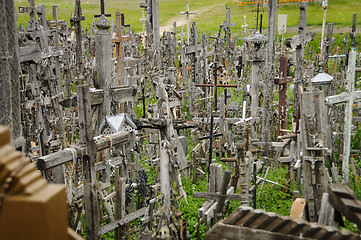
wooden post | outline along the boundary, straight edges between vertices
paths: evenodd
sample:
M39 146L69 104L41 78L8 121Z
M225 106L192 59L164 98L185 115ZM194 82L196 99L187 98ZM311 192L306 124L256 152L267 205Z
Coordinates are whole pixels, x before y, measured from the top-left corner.
M267 152L269 149L270 136L271 128L270 129L272 112L273 96L273 90L274 68L275 44L276 27L277 11L277 0L268 0L268 20L267 33L268 39L266 55L266 60L265 62L266 66L265 75L264 106L262 124L263 124L262 133L262 141L266 143L265 148L265 154L269 154Z
M162 149L160 152L160 169L161 189L161 194L163 195L164 201L164 207L165 207L164 211L167 213L169 213L170 209L170 186L169 167L169 155L166 149Z
M79 116L79 120L80 136L81 142L87 146L87 151L86 155L83 155L84 173L85 177L83 185L84 185L84 201L85 207L86 229L87 239L93 240L101 239L99 220L100 222L99 205L97 195L95 163L96 159L97 149L93 137L93 129L91 109L90 96L89 85L81 85L77 87L78 96Z
M1 20L0 29L1 33L0 38L1 43L0 46L0 72L1 76L0 87L0 124L9 125L11 130L11 141L15 148L22 147L23 144L15 144L17 139L22 136L20 100L20 85L19 76L20 70L18 50L19 49L15 18L14 3L12 0L5 0L0 2L0 22Z
M115 210L115 214L116 220L120 220L124 218L125 216L125 183L126 179L124 178L120 178L119 168L118 167L115 171L115 187L116 195ZM124 224L115 229L115 240L120 240L124 238L125 234Z

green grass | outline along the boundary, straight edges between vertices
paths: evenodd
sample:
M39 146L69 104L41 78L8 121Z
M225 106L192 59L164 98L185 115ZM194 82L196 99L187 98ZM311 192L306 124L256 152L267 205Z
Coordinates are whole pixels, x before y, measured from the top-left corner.
M231 0L221 0L215 1L202 0L190 1L190 11L198 11L194 21L198 22L197 23L199 34L214 34L218 32L219 26L225 20L226 8L227 5L231 7L231 22L238 25L232 28L234 33L240 33L243 31L241 26L244 24L244 15L246 15L247 23L249 26L252 17L253 19L253 28L255 28L255 13L251 11L255 9L255 5L249 5L239 6ZM142 17L142 10L138 4L144 1L138 0L111 0L106 2L107 13L111 13L113 19L118 8L125 16L125 22L131 25L137 33L142 31L142 24L140 20ZM361 1L355 0L329 0L328 15L327 22L333 22L338 27L351 26L352 22L352 15L356 10L361 8ZM182 17L177 13L180 11L185 11L186 0L159 0L159 20L161 26L170 24L173 18ZM74 0L56 1L52 0L37 1L37 4L44 4L47 10L47 18L52 20L52 6L56 4L59 10L59 19L64 19L69 22L71 13L75 10ZM278 14L288 14L288 27L297 26L299 19L299 3L281 3L278 7ZM308 26L316 26L320 27L322 25L323 11L320 2L308 3L307 17L307 22ZM89 0L87 1L82 1L83 14L86 18L82 23L87 26L94 21L94 15L100 12L99 0ZM19 14L18 24L27 25L29 18L29 14ZM23 6L28 6L28 2L23 0L15 2L16 7ZM266 28L267 16L267 8L265 8L263 20L263 28ZM359 17L357 23L361 26L361 17Z

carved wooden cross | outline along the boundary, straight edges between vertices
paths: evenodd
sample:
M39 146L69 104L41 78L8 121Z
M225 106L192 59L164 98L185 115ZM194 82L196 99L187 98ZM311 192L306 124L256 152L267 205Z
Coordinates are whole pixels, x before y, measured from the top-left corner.
M117 72L118 86L123 86L124 84L124 76L123 57L123 46L122 46L124 41L128 41L131 39L129 35L125 36L122 36L122 29L121 16L122 16L119 10L119 8L116 13L116 36L112 38L112 43L116 43L116 50L117 68ZM120 104L120 113L124 112L124 104Z
M82 32L81 21L85 20L85 18L82 14L82 11L81 4L80 0L75 0L75 11L72 17L71 18L71 24L75 26L76 40L76 62L78 74L82 73L81 72L82 66Z

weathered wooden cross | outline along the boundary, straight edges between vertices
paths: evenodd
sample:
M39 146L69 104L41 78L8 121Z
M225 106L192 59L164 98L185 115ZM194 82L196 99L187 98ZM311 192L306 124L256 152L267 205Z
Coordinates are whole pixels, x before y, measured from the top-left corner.
M349 55L349 64L347 74L347 92L339 95L326 97L325 102L329 105L342 103L346 103L345 112L345 116L344 135L343 160L342 164L343 182L348 184L349 178L349 160L350 152L351 136L352 118L352 114L353 102L361 99L361 91L354 91L355 69L356 61L356 57L357 53L353 48Z
M187 21L187 45L189 45L190 33L189 20L189 16L193 14L195 14L198 12L190 12L189 9L189 3L187 0L186 5L186 12L179 12L179 14L181 14L186 15Z
M119 8L116 13L116 36L112 38L112 43L116 43L116 49L117 69L117 78L118 86L123 86L124 84L124 76L123 57L123 42L128 41L131 39L129 35L125 36L122 36L122 25L121 18L122 16L119 10ZM119 112L122 113L124 112L124 104L120 104L120 107Z
M81 21L85 20L85 18L82 14L81 2L80 0L76 0L75 3L75 11L71 18L71 24L75 26L76 40L76 61L78 77L80 76L82 69L82 30Z

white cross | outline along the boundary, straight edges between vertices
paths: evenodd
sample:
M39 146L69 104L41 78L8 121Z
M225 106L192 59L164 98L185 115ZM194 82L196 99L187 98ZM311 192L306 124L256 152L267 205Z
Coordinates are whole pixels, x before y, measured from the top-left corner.
M186 2L186 12L179 12L179 14L183 14L186 15L187 19L187 43L189 46L190 27L189 26L189 15L198 13L196 12L190 12L189 9L189 2Z

